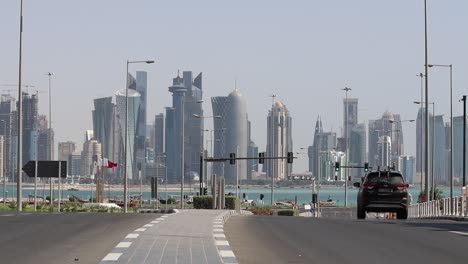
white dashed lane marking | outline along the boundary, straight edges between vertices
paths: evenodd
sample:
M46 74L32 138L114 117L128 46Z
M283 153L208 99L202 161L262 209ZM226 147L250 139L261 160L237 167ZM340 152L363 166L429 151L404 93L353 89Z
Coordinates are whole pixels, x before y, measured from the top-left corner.
M134 231L136 232L142 232L146 231L146 228L139 228Z
M131 246L132 242L121 242L115 247L118 248L126 248L130 247L130 244Z
M229 246L229 244L227 240L216 240L215 243L216 246Z
M232 252L234 251L228 250L220 250L219 253L220 254L222 258L233 257L235 257L234 253Z
M122 254L123 253L109 253L101 260L104 261L117 261Z
M139 234L135 234L131 233L133 234L128 234L126 237L127 239L138 238Z

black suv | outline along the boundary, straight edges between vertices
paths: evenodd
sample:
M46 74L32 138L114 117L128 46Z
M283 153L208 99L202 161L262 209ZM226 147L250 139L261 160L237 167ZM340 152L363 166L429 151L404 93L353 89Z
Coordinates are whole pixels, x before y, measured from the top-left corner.
M408 211L408 194L407 189L409 185L405 183L401 173L394 171L372 171L367 174L362 181L362 184L358 182L352 184L356 187L360 187L357 197L357 219L364 219L366 215L366 212L397 212L397 219L407 219Z

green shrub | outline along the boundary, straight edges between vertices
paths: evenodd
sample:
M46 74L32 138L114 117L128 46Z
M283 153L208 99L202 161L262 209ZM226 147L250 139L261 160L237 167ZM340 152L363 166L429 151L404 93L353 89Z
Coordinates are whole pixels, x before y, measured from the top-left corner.
M8 207L11 209L16 209L17 203L16 205L16 201L12 201L8 203Z
M212 203L213 197L211 196L194 196L193 199L193 205L194 209L212 209Z
M225 199L225 209L236 210L240 209L240 199L239 201L238 197L232 196L226 196Z
M273 215L273 211L270 206L258 206L250 208L250 211L255 215Z
M298 211L296 210L280 210L279 212L278 210L278 215L281 216L296 216L298 215Z
M176 199L174 198L170 198L167 200L167 204L175 204L176 203Z

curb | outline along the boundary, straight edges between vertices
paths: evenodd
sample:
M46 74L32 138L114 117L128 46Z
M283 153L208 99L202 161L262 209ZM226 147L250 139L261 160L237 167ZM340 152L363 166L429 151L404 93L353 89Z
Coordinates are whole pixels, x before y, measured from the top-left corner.
M224 231L224 225L229 219L233 215L254 215L249 211L241 210L239 211L235 210L231 210L222 213L216 217L213 221L213 238L220 257L223 263L232 263L230 264L238 263L234 253L231 248L225 236Z
M431 220L448 220L457 221L468 222L468 217L452 216L446 216L442 217L413 217L407 219L412 220L416 220L420 219Z
M139 208L138 213L153 213L170 214L179 212L176 210L178 209L140 209Z

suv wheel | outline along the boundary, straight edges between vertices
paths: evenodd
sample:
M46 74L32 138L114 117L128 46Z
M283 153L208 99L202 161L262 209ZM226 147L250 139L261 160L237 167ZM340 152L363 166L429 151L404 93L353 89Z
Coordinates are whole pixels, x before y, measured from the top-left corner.
M365 219L366 213L364 210L359 207L357 209L357 218L360 219Z
M407 210L400 210L402 211L398 211L397 214L397 219L407 219L408 214Z

